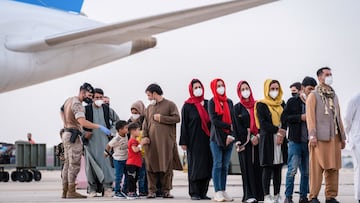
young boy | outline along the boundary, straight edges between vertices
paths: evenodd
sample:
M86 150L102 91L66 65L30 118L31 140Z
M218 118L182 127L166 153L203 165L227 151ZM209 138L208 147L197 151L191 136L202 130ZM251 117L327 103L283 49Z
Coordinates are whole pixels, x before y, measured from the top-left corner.
M140 127L138 123L130 123L128 126L128 130L130 134L130 138L128 142L128 159L126 162L127 177L128 189L128 199L134 199L137 197L136 190L136 185L139 173L139 171L142 165L142 161L141 150L142 146L136 138L141 135L140 134Z
M104 152L105 157L111 155L109 150L113 147L114 153L112 154L113 158L115 173L115 189L114 187L115 194L114 198L121 198L123 199L127 197L120 189L121 181L125 172L126 168L126 161L128 158L128 137L126 136L128 132L128 129L127 122L123 120L119 120L115 125L117 132L116 136L108 143ZM125 178L124 182L127 180L126 175Z

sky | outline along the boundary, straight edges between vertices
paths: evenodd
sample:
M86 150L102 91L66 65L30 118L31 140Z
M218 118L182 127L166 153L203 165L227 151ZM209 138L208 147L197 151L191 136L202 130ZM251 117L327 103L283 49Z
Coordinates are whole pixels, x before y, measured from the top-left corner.
M174 101L180 110L185 100L189 97L188 85L192 78L199 78L205 86L205 98L211 98L210 81L216 78L221 78L225 81L227 95L236 104L239 100L236 93L236 86L240 80L248 80L256 99L263 99L263 82L269 78L279 80L284 92L284 101L290 97L289 85L296 81L301 81L306 76L316 77L316 70L324 66L332 67L334 81L333 86L339 97L342 112L345 112L348 100L359 91L360 53L360 1L356 0L283 0L202 23L157 35L157 46L144 52L79 73L10 92L0 94L0 142L12 143L18 140L25 140L27 132L31 132L36 143L45 143L50 147L60 142L59 131L62 126L59 111L60 107L68 97L77 95L80 85L87 81L95 87L102 88L111 99L111 107L117 112L121 119L127 120L130 115L130 105L140 98L147 106L148 102L144 90L151 83L157 82L164 90L164 97ZM217 0L107 0L101 1L85 0L82 11L91 19L107 23L119 22L193 7L221 2Z

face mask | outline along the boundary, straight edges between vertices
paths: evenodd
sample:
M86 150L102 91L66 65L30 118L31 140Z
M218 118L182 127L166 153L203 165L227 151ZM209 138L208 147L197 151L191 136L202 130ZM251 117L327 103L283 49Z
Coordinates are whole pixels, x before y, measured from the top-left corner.
M203 93L202 88L198 88L194 90L193 93L195 97L201 97Z
M83 100L85 103L90 104L92 103L92 99L87 97L86 96Z
M156 104L156 100L155 99L151 99L153 100L150 100L150 105L155 105Z
M294 97L295 96L299 94L297 93L291 93L292 96Z
M217 89L217 93L221 95L223 95L225 92L225 88L221 86L222 87L218 87Z
M140 114L131 114L131 116L133 120L137 120L140 116Z
M96 106L100 107L104 102L102 101L104 100L99 99L101 100L95 100L95 102L94 102Z
M269 96L273 99L275 99L278 95L279 92L275 90L269 92Z
M333 81L333 80L332 76L327 76L325 79L324 83L329 86L332 85Z
M249 98L250 94L251 94L249 90L243 90L241 93L242 97L246 99Z
M305 93L301 93L301 96L306 102L307 96Z

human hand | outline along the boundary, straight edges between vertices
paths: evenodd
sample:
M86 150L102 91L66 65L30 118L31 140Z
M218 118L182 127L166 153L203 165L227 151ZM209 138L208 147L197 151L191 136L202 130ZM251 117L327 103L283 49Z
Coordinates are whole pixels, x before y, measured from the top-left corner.
M92 132L88 131L85 131L84 137L87 139L90 139L92 136Z
M162 115L158 114L154 114L154 120L160 122L160 116Z
M146 144L150 144L150 139L147 137L145 137L141 139L141 143L142 145Z
M101 125L99 125L99 129L104 133L107 135L111 135L111 131L105 127Z
M301 115L301 121L306 121L306 114L305 113Z
M309 143L311 147L316 147L317 145L317 138L314 136L310 136L310 138Z
M234 141L235 138L233 136L229 135L228 134L226 141L226 146L227 146Z
M284 137L282 134L278 133L277 132L276 143L277 145L281 145L283 143Z
M341 149L344 149L346 145L345 141L342 141L341 144Z
M259 141L259 134L257 135L252 137L251 140L252 145L254 146L258 145Z

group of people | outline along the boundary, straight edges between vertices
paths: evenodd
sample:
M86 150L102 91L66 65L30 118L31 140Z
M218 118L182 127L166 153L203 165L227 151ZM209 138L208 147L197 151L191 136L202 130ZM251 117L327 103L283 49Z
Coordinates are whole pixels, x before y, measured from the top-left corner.
M176 143L176 124L181 121L181 132L179 144L187 153L189 193L192 200L211 199L207 194L210 180L212 179L215 191L213 200L220 202L233 200L226 190L227 175L233 146L237 150L241 169L243 185L243 202L254 202L263 201L267 203L280 201L281 171L286 163L288 168L286 175L285 203L293 202L294 179L298 168L301 174L299 203L308 202L319 203L318 197L324 174L325 180L325 195L327 203L337 203L339 170L341 166L341 151L345 146L345 132L340 114L338 98L331 86L332 78L331 68L325 67L317 71L318 84L312 76L304 78L297 93L286 102L282 98L283 90L278 79L269 79L264 82L264 92L263 99L255 100L250 85L247 81L240 81L237 86L238 102L234 103L226 95L225 82L219 78L212 80L210 86L213 96L209 101L204 98L205 87L199 79L192 79L189 85L189 97L184 103L180 115L175 103L163 97L163 91L158 84L150 84L145 91L151 103L146 109L141 101L135 102L131 107L132 115L128 122L121 120L113 110L103 102L103 92L86 83L80 87L79 95L66 100L61 110L64 123L64 132L62 136L64 147L65 162L62 174L63 184L63 198L81 198L86 197L75 191L75 179L80 167L80 159L83 142L86 160L86 173L88 180L88 190L91 197L101 190L105 191L103 196L113 196L112 185L115 179L115 197L137 198L136 183L139 179L139 193L153 199L159 194L164 198L173 198L170 192L172 188L173 170L182 170ZM115 170L111 167L111 162L103 156L112 156ZM114 125L116 129L116 134L112 139L110 130ZM84 127L85 131L82 142L79 136ZM81 105L82 101L90 103L86 108ZM273 194L270 191L271 178L273 182ZM123 174L126 174L122 185Z

